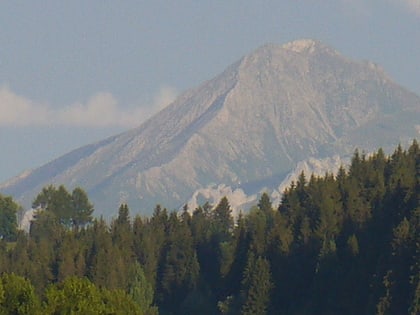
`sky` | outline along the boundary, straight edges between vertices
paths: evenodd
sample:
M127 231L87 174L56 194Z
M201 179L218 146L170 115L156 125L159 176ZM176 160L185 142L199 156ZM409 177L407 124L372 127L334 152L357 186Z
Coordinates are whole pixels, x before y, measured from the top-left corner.
M29 169L38 167L74 149L137 126L175 99L177 95L212 78L238 59L267 43L283 44L297 39L308 38L319 40L353 59L373 61L381 66L397 83L420 95L420 0L339 0L223 1L215 0L141 1L77 0L67 1L45 0L34 1L0 0L0 183Z

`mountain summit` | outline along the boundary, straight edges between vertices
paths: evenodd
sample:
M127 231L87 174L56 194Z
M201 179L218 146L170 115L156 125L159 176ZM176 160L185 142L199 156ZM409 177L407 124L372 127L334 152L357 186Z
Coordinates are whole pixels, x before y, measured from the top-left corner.
M283 45L266 44L227 68L222 74L183 94L167 107L137 128L76 150L24 175L0 186L2 193L11 194L27 206L43 186L50 184L64 184L69 187L80 186L86 189L95 205L97 215L113 216L121 202L127 202L134 213L150 213L157 202L172 209L181 205L197 190L212 184L223 184L253 193L268 185L277 185L299 162L312 158L322 159L338 155L343 156L351 154L356 147L368 152L379 147L393 147L400 142L404 143L418 136L420 116L420 97L395 84L380 67L370 62L359 62L348 59L333 49L314 40L299 40Z

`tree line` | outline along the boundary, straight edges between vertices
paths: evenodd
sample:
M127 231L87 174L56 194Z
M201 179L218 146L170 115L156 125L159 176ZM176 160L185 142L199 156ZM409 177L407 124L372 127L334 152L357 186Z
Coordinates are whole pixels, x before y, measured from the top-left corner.
M303 173L284 192L280 205L274 208L268 194L262 194L257 204L234 220L228 199L224 198L214 207L207 203L195 209L184 208L181 212L170 211L157 205L151 217L131 216L127 204L120 205L117 217L108 223L101 218L92 218L93 207L84 191L78 188L69 193L64 186L44 188L32 205L39 209L28 234L18 231L13 216L19 208L10 197L0 196L0 314L245 314L420 314L420 149L416 140L406 151L399 147L388 157L381 149L369 156L356 151L348 168L341 167L336 175L307 176Z

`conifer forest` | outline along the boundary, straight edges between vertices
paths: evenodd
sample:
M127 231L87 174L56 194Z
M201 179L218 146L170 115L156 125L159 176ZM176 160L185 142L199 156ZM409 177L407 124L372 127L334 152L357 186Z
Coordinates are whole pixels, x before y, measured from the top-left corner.
M157 205L150 217L130 215L130 205L122 204L111 221L93 217L94 208L82 187L70 191L65 187L46 186L33 201L33 208L38 209L28 233L17 229L17 214L20 207L11 197L0 195L0 314L155 314L168 315L209 314L282 314L286 315L317 314L367 314L420 314L420 145L414 140L406 150L399 145L391 155L385 155L382 149L369 155L355 151L350 165L341 167L337 174L326 174L320 177L302 173L284 192L280 205L274 207L268 193L261 194L258 204L234 217L228 199L224 198L216 205L204 204L197 208L172 211Z

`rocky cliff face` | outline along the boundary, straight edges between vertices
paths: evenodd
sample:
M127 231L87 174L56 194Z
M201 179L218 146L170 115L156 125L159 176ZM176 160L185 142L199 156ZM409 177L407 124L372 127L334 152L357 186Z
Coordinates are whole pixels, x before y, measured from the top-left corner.
M137 128L94 144L78 149L27 174L0 186L1 192L13 195L27 205L42 187L50 183L84 187L95 204L96 215L112 216L121 202L128 202L132 212L150 214L155 204L159 203L172 209L185 203L196 191L214 184L223 184L235 189L240 188L251 194L268 185L275 187L296 167L297 163L311 158L322 159L336 155L349 156L356 147L368 151L381 147L393 147L400 142L404 143L419 136L420 98L395 84L387 77L382 69L372 63L349 60L333 49L313 40L300 40L284 45L266 45L238 61L215 78L183 94L173 103Z

